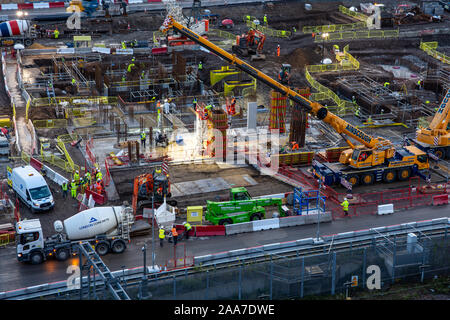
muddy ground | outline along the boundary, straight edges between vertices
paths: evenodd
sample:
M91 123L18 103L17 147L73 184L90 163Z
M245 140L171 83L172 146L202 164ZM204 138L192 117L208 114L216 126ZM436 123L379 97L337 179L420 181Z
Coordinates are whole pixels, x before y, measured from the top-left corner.
M192 164L188 165L177 165L169 166L170 182L174 183L192 181L203 179L241 175L248 175L255 180L258 184L251 186L245 186L252 196L256 196L288 192L292 191L293 187L268 176L262 176L254 169L250 167L232 168L222 169L216 164ZM119 171L111 170L111 174L122 202L127 201L131 202L134 177L140 174L151 172L151 168L142 169L138 169L125 171ZM212 192L204 194L194 194L190 196L178 197L172 198L178 201L178 207L183 209L187 206L196 205L205 205L207 200L213 200L219 197L223 197L228 195L228 190L220 190L222 191ZM233 187L239 187L238 185Z

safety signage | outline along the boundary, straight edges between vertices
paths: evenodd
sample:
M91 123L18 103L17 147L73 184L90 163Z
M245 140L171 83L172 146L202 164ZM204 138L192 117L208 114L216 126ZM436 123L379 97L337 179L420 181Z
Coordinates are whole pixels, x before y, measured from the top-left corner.
M357 287L358 285L358 276L354 275L356 276L352 276L351 279L351 287Z

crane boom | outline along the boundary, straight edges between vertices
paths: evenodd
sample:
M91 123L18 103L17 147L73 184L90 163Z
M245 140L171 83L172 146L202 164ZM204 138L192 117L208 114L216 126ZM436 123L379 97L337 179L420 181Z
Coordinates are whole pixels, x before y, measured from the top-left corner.
M371 149L378 148L388 148L392 147L391 142L380 137L374 138L368 135L344 120L332 113L326 108L317 102L313 102L300 95L300 94L278 82L257 69L248 64L234 55L227 52L176 21L170 16L165 20L161 30L165 32L172 28L225 60L229 63L234 65L251 76L266 84L273 89L286 96L309 112L313 113L318 119L330 125L340 134L344 134L348 136L362 144L366 147ZM354 146L346 139L352 148Z
M439 107L434 117L429 126L430 130L442 130L446 131L450 118L450 89L448 89L446 94Z

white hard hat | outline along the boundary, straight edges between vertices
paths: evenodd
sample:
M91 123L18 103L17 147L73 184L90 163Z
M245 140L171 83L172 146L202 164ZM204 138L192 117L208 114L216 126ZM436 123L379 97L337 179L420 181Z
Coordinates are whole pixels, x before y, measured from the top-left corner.
M167 98L166 100L165 98L164 102L168 102Z
M348 198L344 198L344 201L348 200L346 199Z
M183 225L187 223L185 220L183 223Z

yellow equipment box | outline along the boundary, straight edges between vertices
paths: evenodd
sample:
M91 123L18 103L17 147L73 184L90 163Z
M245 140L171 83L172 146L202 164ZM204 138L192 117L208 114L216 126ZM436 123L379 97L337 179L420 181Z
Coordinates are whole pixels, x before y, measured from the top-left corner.
M203 207L201 206L190 206L188 207L187 208L187 222L200 222L200 224L202 223L203 219Z

